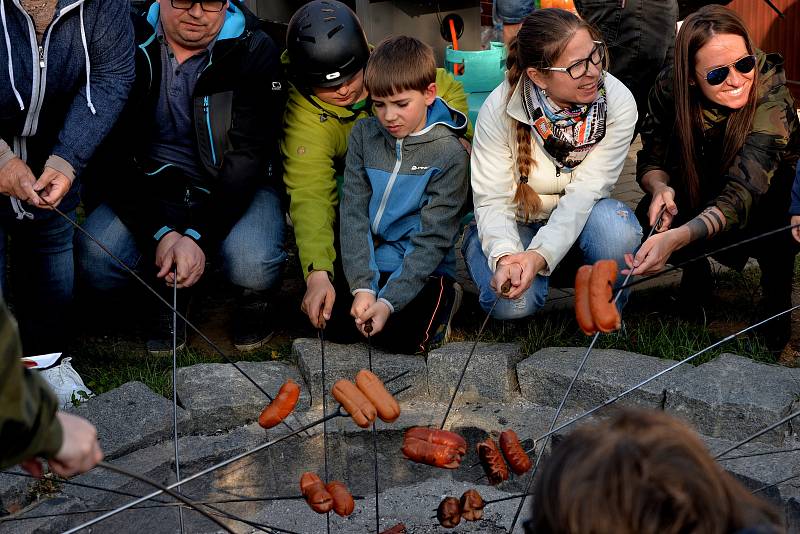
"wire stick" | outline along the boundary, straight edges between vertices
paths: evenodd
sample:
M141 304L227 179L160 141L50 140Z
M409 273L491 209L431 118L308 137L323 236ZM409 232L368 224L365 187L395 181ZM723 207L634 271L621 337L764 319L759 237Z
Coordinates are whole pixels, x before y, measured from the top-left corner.
M379 495L379 483L378 462L377 443L376 424L373 420L372 425L373 457L374 463L373 467L374 477L375 501L375 510L376 534L380 533ZM367 334L367 343L368 363L370 372L373 372L372 353L371 339L372 325L371 319L365 324L364 329Z
M187 505L216 524L230 534L235 534L235 532L217 518L213 516L189 499L171 489L147 478L107 462L101 461L97 465L107 470L121 474L140 481L152 486L158 488L160 492L164 492Z
M327 399L326 380L325 357L325 351L324 328L319 328L319 334L321 349L321 370L322 376L321 380L323 411L323 419L327 412ZM326 486L329 482L328 459L327 436L327 424L324 420L323 425L323 447L324 469L324 477ZM326 518L326 532L330 534L330 510L325 514Z
M172 369L173 403L173 434L176 480L181 480L179 455L178 434L177 405L177 332L178 328L177 317L177 287L178 283L177 276L177 265L175 265L173 272L174 277L173 282L173 318L172 347L173 365ZM181 534L185 532L183 512L183 508L179 506L178 510L180 530ZM176 492L180 493L179 487Z
M777 422L761 430L750 436L731 446L715 456L714 459L718 460L722 457L745 444L750 442L759 437L797 417L800 416L800 410L799 410L783 418Z
M769 231L720 248L710 252L702 254L698 256L682 262L651 275L639 277L636 281L628 283L622 285L619 289L627 289L669 273L681 269L694 262L703 259L708 258L720 253L763 238L788 230L798 227L800 224L789 225Z
M88 238L119 264L124 270L140 283L161 302L176 314L190 329L196 333L229 364L231 365L240 373L263 394L271 401L274 399L251 377L237 364L224 353L220 347L209 338L182 314L179 312L138 274L117 256L113 253L101 242L46 199L42 199L48 206L65 219L77 230ZM282 424L292 431L292 427L284 420ZM291 415L296 421L296 416L292 413Z

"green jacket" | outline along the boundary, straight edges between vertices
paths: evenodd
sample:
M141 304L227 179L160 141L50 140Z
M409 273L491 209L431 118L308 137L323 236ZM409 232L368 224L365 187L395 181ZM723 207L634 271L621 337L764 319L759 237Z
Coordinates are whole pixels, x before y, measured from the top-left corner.
M300 262L305 278L314 270L325 270L333 277L335 259L334 236L339 198L337 179L343 175L349 135L356 121L372 115L369 99L357 110L327 104L313 95L304 95L295 85L290 85L284 120L284 135L280 145L284 161L284 180L290 199L289 213L293 224ZM468 115L467 98L461 83L456 81L452 75L440 68L436 74L437 94L452 107ZM469 124L466 139L472 139L472 126ZM284 53L282 59L288 65L288 54Z
M679 214L673 226L687 222L706 206L715 206L726 216L726 230L745 227L754 219L753 211L758 210L755 220L770 218L775 214L785 215L788 211L791 184L800 152L800 129L793 99L787 86L782 57L778 54L766 54L757 50L759 77L757 91L757 105L752 125L743 145L729 168L719 169L723 151L723 141L730 110L706 103L703 107L703 137L698 147L698 171L700 178L701 208L690 210L681 182L683 163L677 137L674 132L675 110L672 69L667 67L658 77L649 97L649 110L641 131L643 147L637 157L637 179L641 185L643 175L652 170L663 170L670 175L671 185L675 186Z
M4 303L0 300L0 469L18 464L25 459L37 456L48 457L55 455L62 445L62 428L55 416L58 405L57 399L41 378L31 371L24 368L20 361L22 351L16 323Z

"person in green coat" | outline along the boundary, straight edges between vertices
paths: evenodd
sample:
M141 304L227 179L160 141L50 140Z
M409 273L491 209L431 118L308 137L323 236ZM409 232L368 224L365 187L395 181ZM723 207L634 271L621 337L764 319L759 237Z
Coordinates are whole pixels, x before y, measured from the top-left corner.
M331 319L336 295L335 285L345 292L347 286L337 257L338 237L335 230L338 226L338 205L349 135L356 121L372 115L372 105L363 82L364 70L370 51L364 32L356 16L347 6L334 0L315 0L301 7L291 19L287 33L287 49L282 58L289 74L290 86L284 118L284 133L281 145L284 164L284 180L290 199L289 211L294 230L300 263L307 285L301 308L315 328L321 328ZM466 115L468 111L467 97L461 84L440 67L435 78L440 97L450 106ZM473 125L469 125L466 138L471 139Z
M22 349L16 322L4 302L0 300L0 469L19 464L37 477L44 473L37 457L47 458L50 470L61 476L66 477L87 471L95 466L104 457L98 443L96 428L83 418L57 410L58 402L54 394L36 373L24 368L20 360Z

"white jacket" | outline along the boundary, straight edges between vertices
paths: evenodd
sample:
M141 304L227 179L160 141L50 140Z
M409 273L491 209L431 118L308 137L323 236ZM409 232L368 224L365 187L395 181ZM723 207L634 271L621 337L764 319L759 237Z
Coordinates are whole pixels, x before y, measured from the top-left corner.
M547 220L526 249L540 253L548 264L542 274L549 275L560 262L579 236L596 201L609 196L619 177L629 150L637 119L637 108L631 92L616 78L606 72L605 81L607 104L606 135L571 173L563 169L559 176L554 160L544 149L540 138L532 131L532 165L528 183L541 197L542 209L533 219ZM521 95L521 81L508 101L506 97L510 87L507 79L490 94L480 110L476 124L471 161L471 178L476 218L481 245L493 272L498 260L503 256L524 251L517 229L516 206L513 199L519 179L517 164L516 120L527 122Z

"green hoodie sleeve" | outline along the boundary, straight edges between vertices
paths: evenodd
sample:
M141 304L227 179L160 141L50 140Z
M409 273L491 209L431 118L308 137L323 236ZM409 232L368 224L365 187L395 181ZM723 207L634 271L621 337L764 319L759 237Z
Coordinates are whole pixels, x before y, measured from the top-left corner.
M303 275L307 277L313 270L325 270L333 277L336 254L334 247L334 228L338 195L335 173L336 160L346 153L347 132L334 117L323 121L321 114L310 109L299 92L292 86L284 115L284 131L281 148L284 164L284 180L290 199L289 211L293 226Z
M15 465L26 459L37 456L48 457L55 455L62 445L62 428L55 415L57 410L57 399L41 378L34 373L24 368L19 359L22 354L16 323L4 303L0 301L0 469Z
M437 95L451 107L461 112L467 117L469 117L469 112L467 96L464 91L462 83L458 81L448 72L442 68L437 68L436 84L437 88ZM466 139L471 142L473 135L473 125L468 121L466 136L465 134Z

